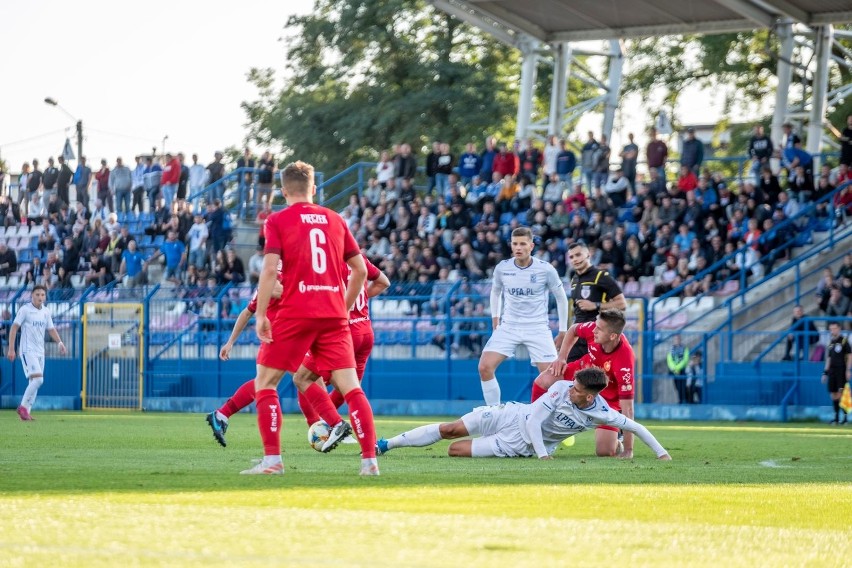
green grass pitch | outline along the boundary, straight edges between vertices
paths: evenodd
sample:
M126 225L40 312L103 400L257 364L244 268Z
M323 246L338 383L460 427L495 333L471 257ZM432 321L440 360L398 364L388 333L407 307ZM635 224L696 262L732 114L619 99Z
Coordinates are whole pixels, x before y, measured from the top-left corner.
M261 452L253 414L232 418L226 450L216 444L201 414L123 414L36 412L37 422L21 423L13 411L0 411L0 566L368 566L372 567L483 566L849 566L852 561L852 427L710 423L646 423L675 459L660 463L638 440L634 461L594 458L592 434L582 434L572 448L561 448L551 463L528 459L459 459L446 457L446 442L427 448L395 450L381 459L382 477L360 478L357 446L343 445L327 456L308 448L302 417L284 417L285 476L238 476ZM378 434L389 436L434 419L379 417Z

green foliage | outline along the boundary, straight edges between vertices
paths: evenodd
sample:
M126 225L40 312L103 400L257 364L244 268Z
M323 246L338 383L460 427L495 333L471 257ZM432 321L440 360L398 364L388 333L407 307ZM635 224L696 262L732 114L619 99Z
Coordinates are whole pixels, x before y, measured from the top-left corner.
M252 138L260 142L279 141L285 149L285 159L296 156L308 159L321 170L334 172L360 159L376 159L380 150L405 140L417 153L433 139L449 140L457 148L471 140L481 145L487 135L512 132L517 94L518 54L476 30L418 0L317 0L313 11L308 15L291 17L286 26L288 60L283 87L277 88L274 73L268 69L252 69L248 77L258 90L258 99L244 103Z

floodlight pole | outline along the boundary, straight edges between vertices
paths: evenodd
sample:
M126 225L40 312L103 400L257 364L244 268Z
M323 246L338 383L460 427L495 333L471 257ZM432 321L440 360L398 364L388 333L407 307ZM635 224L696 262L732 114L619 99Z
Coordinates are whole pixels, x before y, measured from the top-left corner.
M789 92L792 76L792 60L795 41L792 20L786 19L779 23L776 31L781 43L781 49L777 67L777 73L778 83L776 91L775 105L770 132L770 136L775 147L781 147L783 134L782 127L787 117Z
M548 127L548 135L556 135L561 137L562 131L562 123L566 106L567 86L569 74L569 65L572 58L572 49L569 42L559 42L552 45L552 50L554 54L554 66Z
M82 120L78 119L63 107L59 105L57 101L51 97L46 97L44 100L45 104L59 109L69 117L76 122L77 150L77 160L79 161L83 154L83 124Z
M610 40L610 49L607 91L605 96L603 117L602 134L606 136L610 142L614 123L615 115L619 103L625 55L625 50L623 40Z

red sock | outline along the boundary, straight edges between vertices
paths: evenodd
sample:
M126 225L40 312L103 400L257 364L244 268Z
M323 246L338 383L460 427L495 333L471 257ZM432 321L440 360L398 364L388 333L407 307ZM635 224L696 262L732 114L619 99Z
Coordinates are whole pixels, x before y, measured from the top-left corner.
M313 409L329 426L333 426L339 423L342 419L330 399L327 390L316 381L308 387L304 394Z
M361 447L361 458L376 458L375 450L376 436L373 415L371 407L361 387L354 389L347 393L344 397L349 409L350 422Z
M534 402L548 391L545 389L540 386L535 382L533 382L532 389L531 402Z
M297 399L298 405L302 412L309 426L320 420L320 417L310 402L305 394L297 391Z
M277 390L273 389L264 389L256 392L257 418L259 432L263 443L265 456L281 455L280 442L280 432L283 422Z
M248 406L254 401L255 395L255 387L254 378L240 386L235 392L218 411L228 418Z

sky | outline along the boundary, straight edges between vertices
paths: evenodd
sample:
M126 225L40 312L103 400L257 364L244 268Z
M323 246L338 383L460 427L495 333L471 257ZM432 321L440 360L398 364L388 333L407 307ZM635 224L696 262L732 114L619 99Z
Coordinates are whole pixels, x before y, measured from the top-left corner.
M46 96L55 99L61 107L84 124L84 153L92 165L106 158L111 165L119 155L128 161L136 154L162 148L166 135L165 150L199 154L200 162L209 163L215 151L243 143L246 131L241 102L255 98L255 90L245 79L251 67L271 67L282 71L286 60L286 46L280 41L288 16L311 10L313 0L242 0L238 3L221 0L149 0L143 3L99 0L29 0L1 3L0 16L5 24L0 39L0 75L5 79L0 114L0 154L12 172L19 172L22 163L37 157L43 166L48 156L60 155L67 135L76 154L75 121L58 108L43 103ZM650 120L647 111L627 99L617 115L616 126L624 135L615 134L611 144L616 148L629 131L642 132ZM689 109L699 109L700 123L716 119L718 103L699 93L684 98L684 115L696 114ZM600 115L585 116L576 131L600 130Z
M163 136L168 136L165 149L199 154L201 162L211 161L214 151L241 144L245 134L245 116L239 104L256 96L245 76L252 66L283 69L286 58L285 45L280 41L288 16L311 9L311 0L242 0L238 2L219 0L147 0L143 3L99 0L29 0L1 3L0 18L4 24L0 39L0 76L4 77L0 119L0 155L14 172L20 171L21 164L35 157L44 165L48 156L61 154L67 131L76 154L75 122L59 109L43 103L50 96L84 125L84 152L91 165L106 157L111 165L117 156L127 158L163 145Z

